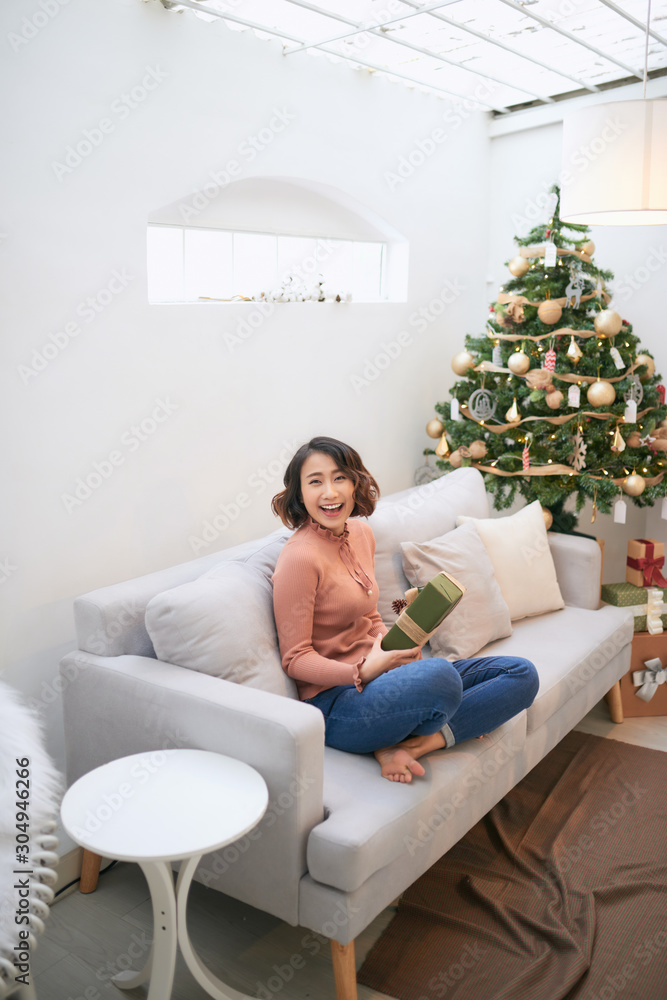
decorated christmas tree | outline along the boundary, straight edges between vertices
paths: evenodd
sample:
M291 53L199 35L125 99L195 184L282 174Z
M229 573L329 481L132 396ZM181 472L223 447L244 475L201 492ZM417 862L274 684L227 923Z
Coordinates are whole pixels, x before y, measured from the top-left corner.
M528 502L540 500L548 526L566 532L576 527L577 513L564 509L571 496L578 514L588 498L593 503L593 513L614 511L615 519L624 522L627 496L638 506L649 506L667 495L667 405L652 356L642 349L630 323L610 306L612 272L598 268L593 259L595 249L587 227L560 221L558 187L552 189L553 215L547 225L535 227L525 238L515 238L520 252L508 262L510 276L492 305L485 335L465 337L465 349L454 356L451 367L462 378L450 389L451 401L435 405L438 416L427 424L427 433L440 441L424 453L437 455L436 466L444 472L468 464L481 470L497 510L511 506L518 491Z

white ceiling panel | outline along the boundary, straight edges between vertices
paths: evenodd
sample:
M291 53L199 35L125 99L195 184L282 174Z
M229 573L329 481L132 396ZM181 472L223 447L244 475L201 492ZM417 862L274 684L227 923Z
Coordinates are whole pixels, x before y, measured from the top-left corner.
M260 38L276 38L282 43L285 59L302 59L312 53L346 61L354 68L382 74L438 94L477 100L480 107L502 113L532 105L546 104L580 92L593 92L643 78L648 0L444 0L439 4L431 0L196 0L160 1L172 10L185 8L209 20L222 18L233 29L253 28ZM647 64L649 77L667 73L667 0L652 0Z

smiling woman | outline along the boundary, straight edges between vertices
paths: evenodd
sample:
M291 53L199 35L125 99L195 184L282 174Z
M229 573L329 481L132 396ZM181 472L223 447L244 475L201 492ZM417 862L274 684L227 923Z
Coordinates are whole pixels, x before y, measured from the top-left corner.
M405 783L425 773L418 757L490 731L531 703L537 691L537 675L532 663L521 658L489 657L455 662L435 657L422 660L419 645L407 650L383 650L380 643L387 630L377 609L379 592L374 576L375 541L369 524L357 519L372 515L380 490L355 450L335 439L319 436L298 449L285 471L283 491L272 498L272 509L287 526L297 529L282 549L274 574L274 611L284 671L295 680L300 697L324 713L326 744L350 752L374 754L386 779Z

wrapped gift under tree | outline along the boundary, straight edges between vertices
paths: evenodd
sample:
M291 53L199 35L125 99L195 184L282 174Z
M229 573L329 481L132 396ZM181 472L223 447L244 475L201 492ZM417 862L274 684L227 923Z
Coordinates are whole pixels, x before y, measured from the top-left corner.
M604 584L601 590L601 602L619 607L625 607L632 611L635 617L634 630L637 633L649 631L647 616L650 611L654 624L653 632L661 630L655 627L659 623L663 630L667 630L667 588L648 588L625 582Z
M621 679L620 684L623 712L626 717L659 716L667 715L667 632L660 635L638 634L633 637L630 671Z
M665 559L664 544L655 539L649 538L633 539L628 542L626 569L626 581L638 587L654 587L667 588L667 581L663 574Z

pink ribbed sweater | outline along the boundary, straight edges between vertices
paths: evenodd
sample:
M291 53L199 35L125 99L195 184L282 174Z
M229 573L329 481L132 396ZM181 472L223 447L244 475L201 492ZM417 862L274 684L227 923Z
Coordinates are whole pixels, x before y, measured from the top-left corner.
M280 555L273 575L275 616L283 668L296 682L300 698L307 699L332 686L355 684L362 691L359 670L376 637L387 632L377 611L378 589L373 573L375 543L372 531L367 523L354 519L348 519L343 535L337 536L310 518L287 541Z

